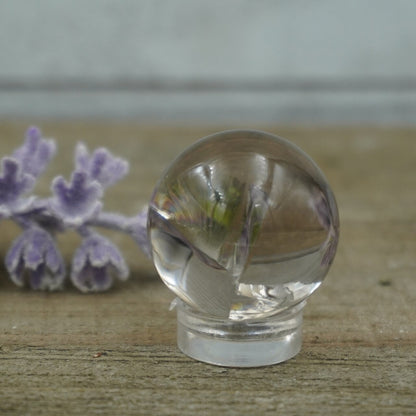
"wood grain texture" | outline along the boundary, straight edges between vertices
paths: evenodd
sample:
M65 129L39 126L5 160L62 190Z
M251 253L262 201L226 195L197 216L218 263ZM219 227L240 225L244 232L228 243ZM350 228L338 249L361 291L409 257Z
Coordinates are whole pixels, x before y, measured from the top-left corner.
M414 415L416 407L416 130L393 128L294 128L271 126L256 126L291 139L313 157L329 179L338 201L341 219L341 240L335 263L323 285L310 299L305 311L303 348L299 355L286 363L258 369L221 368L199 363L182 355L176 348L175 315L167 309L173 297L158 279L152 265L126 237L116 234L110 234L123 249L131 267L131 278L103 295L83 295L69 287L62 293L39 293L17 288L10 282L3 268L0 272L0 414L5 415L99 415L242 415L310 414L321 415ZM59 173L69 176L72 162L72 149L77 140L84 139L91 147L104 145L132 162L130 176L109 192L105 201L107 208L133 215L145 203L158 176L169 161L195 139L230 126L192 127L147 126L117 123L47 123L42 126L46 135L58 138L59 154L37 187L38 195L48 195L50 178ZM1 123L0 128L0 155L8 154L19 143L26 127L24 123ZM4 255L18 230L13 224L1 222L0 254ZM67 260L79 242L75 235L61 236L59 242Z

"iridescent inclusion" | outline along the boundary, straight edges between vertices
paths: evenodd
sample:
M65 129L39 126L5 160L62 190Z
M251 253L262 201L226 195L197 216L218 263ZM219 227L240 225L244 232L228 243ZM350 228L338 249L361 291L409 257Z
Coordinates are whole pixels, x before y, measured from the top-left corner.
M210 136L197 142L178 157L166 171L156 187L151 200L149 214L149 232L154 262L161 277L170 289L192 309L214 317L235 320L258 319L283 311L306 298L319 286L327 272L335 254L339 231L338 213L334 197L324 176L312 160L300 149L286 140L258 131L228 131Z

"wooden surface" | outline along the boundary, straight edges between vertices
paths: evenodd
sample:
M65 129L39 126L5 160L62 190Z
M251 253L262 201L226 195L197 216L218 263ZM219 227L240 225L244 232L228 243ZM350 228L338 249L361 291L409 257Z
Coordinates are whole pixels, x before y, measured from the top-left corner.
M291 139L309 153L322 168L331 183L339 204L341 223L341 241L335 262L323 285L311 298L305 310L303 348L299 355L286 363L258 369L235 369L215 367L194 361L181 354L176 347L175 314L167 309L173 297L158 279L152 265L127 238L118 234L110 234L122 246L132 270L130 281L118 285L107 294L83 295L71 288L59 293L39 293L17 288L9 280L4 270L0 270L0 415L243 415L301 415L306 414L339 415L415 415L416 408L416 130L368 128L295 128L256 126ZM106 208L132 215L144 204L164 166L187 145L199 137L231 126L200 127L159 127L104 123L54 123L41 125L45 133L58 139L59 154L37 188L38 195L48 195L50 179L59 172L69 177L72 161L72 149L79 138L92 146L104 145L132 162L131 175L107 194ZM7 154L20 142L26 123L0 123L0 154ZM0 254L4 255L17 229L13 224L1 222ZM74 234L60 237L59 242L68 260L79 241Z

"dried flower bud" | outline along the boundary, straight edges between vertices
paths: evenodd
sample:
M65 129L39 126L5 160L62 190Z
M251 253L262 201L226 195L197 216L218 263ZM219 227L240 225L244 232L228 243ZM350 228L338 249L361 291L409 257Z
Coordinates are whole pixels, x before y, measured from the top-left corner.
M19 163L24 173L31 175L36 178L43 172L54 155L56 151L55 141L42 138L41 131L36 127L30 127L26 133L26 139L23 145L14 152L13 156Z
M77 146L75 154L75 162L77 171L82 171L87 173L90 179L99 182L105 189L118 181L128 173L129 164L125 160L115 157L105 148L100 148L95 150L92 155L89 155L87 147L80 142Z
M14 212L19 211L23 211L29 207L35 198L24 199L20 197L33 188L35 180L32 176L23 172L18 161L15 159L8 157L4 157L2 160L2 172L0 178L0 215L4 217L9 217Z
M100 212L102 205L99 201L103 193L101 185L97 181L90 182L86 172L74 172L71 178L71 182L67 183L62 176L55 178L52 184L52 189L54 196L50 203L50 210L67 225L77 227L94 217Z
M65 276L65 266L61 255L56 247L54 240L49 233L37 227L33 227L24 231L14 242L6 257L6 266L14 283L22 287L25 283L25 276L27 276L29 285L34 289L43 289L54 290L61 287Z
M75 253L72 265L71 279L74 285L83 292L97 292L106 290L112 285L114 276L122 280L127 279L129 272L128 268L121 254L115 245L101 235L95 233L84 239L82 244Z

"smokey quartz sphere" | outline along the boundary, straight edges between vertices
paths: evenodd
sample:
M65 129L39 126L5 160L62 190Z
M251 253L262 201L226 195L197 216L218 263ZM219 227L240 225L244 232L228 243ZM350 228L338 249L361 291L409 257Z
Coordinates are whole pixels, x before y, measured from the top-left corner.
M148 229L154 263L165 284L192 310L212 317L234 321L257 320L279 313L304 300L320 285L330 266L336 252L339 230L339 220L335 199L325 178L315 163L299 148L285 139L261 131L225 131L205 138L192 145L170 165L156 186L150 203Z

